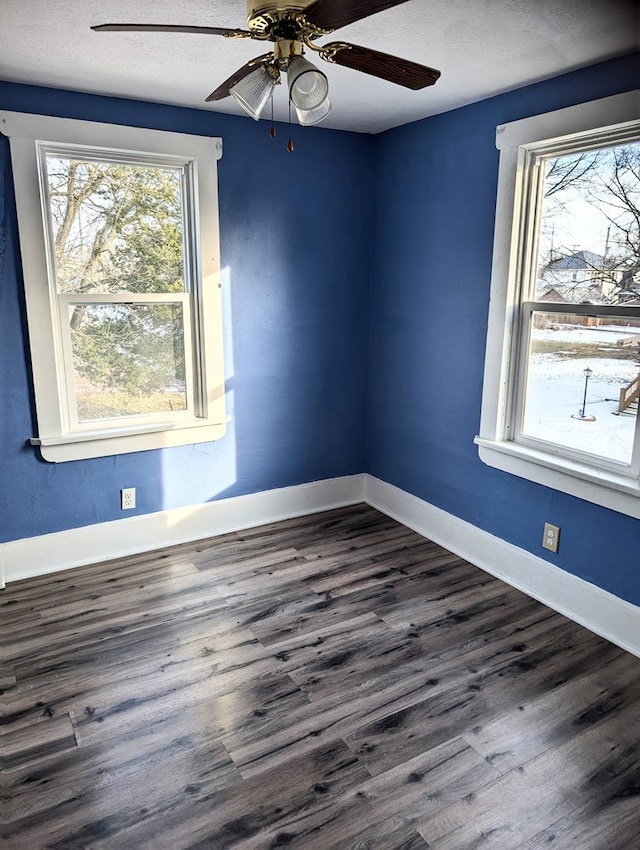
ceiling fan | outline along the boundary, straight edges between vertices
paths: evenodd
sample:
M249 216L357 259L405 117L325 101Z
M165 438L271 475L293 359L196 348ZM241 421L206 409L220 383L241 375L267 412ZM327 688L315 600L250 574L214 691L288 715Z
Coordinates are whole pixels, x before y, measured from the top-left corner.
M405 3L409 0L247 0L247 30L218 27L162 24L107 23L90 27L95 31L173 32L217 35L234 39L249 39L274 42L273 50L247 62L208 96L206 102L217 101L232 95L247 113L257 120L273 93L283 71L287 73L290 100L302 125L318 124L330 112L327 77L303 56L305 48L317 53L321 59L377 77L417 91L435 83L441 74L438 70L375 50L339 41L318 46L313 42L337 29L381 11Z

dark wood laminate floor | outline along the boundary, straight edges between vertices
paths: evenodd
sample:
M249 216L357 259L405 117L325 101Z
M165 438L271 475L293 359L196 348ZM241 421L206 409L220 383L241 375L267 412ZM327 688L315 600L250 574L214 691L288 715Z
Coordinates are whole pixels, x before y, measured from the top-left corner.
M534 850L542 848L589 850L640 849L640 661L366 506L356 506L11 585L0 594L0 710L0 845L11 850L268 848L287 847L309 850Z

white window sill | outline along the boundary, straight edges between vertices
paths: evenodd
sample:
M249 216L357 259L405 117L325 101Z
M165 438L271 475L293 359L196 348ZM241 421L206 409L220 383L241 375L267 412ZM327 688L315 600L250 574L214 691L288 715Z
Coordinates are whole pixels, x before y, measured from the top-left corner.
M71 432L61 435L53 435L30 438L30 443L39 447L43 459L53 463L92 458L115 454L127 453L213 441L224 436L229 417L217 421L197 419L182 421L179 425L164 423L97 430L90 430Z
M478 446L480 460L490 466L636 518L640 518L640 486L637 480L610 470L597 469L579 462L556 456L508 441L497 441L478 436L474 440Z

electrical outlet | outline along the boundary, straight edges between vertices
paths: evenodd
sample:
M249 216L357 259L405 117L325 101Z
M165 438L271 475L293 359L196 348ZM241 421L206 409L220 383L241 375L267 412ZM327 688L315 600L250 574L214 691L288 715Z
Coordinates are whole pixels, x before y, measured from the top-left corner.
M542 546L546 549L555 553L558 552L560 528L549 523L545 523L544 528Z
M125 488L121 489L121 509L123 510L134 509L136 506L136 489L132 487L130 488Z

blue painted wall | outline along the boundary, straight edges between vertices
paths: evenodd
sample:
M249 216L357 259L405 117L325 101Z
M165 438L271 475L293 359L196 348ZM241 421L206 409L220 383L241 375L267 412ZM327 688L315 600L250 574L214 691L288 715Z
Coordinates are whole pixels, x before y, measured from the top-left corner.
M490 468L480 461L473 440L479 428L489 295L498 161L494 130L499 124L639 87L640 59L636 54L547 81L385 133L379 139L375 255L371 315L371 350L369 384L368 472L539 556L636 604L640 604L640 522ZM547 554L540 546L544 521L551 521L563 529L559 555Z
M277 140L269 139L267 123L211 113L5 83L0 85L0 108L222 137L224 152L219 164L220 221L225 308L225 337L228 409L233 419L226 436L215 443L53 465L42 461L26 442L35 431L19 254L7 139L0 139L0 542L120 518L119 488L136 486L140 513L365 471L366 380L368 336L368 302L375 185L373 178L375 140L363 135L294 127L295 153L285 151L286 127L280 126Z

